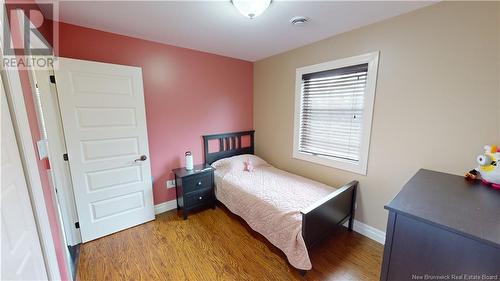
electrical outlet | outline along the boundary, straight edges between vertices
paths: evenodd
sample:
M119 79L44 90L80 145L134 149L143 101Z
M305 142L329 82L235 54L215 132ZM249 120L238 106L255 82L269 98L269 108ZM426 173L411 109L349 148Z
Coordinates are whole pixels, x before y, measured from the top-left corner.
M169 180L167 181L166 182L166 187L169 188L174 188L175 186L175 180Z

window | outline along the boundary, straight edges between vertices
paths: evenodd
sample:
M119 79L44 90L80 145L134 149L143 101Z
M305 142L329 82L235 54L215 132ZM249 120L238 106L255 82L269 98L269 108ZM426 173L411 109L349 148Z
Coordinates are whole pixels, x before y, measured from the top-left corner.
M378 52L300 68L296 69L296 90L294 136L294 149L293 154L295 158L350 171L366 175L372 117L378 62Z

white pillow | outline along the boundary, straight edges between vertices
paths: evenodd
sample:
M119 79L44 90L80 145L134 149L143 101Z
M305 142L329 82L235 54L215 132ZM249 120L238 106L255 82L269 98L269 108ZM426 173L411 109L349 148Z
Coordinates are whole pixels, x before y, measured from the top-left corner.
M263 166L270 166L266 161L262 159L257 156L250 154L242 154L244 155L239 155L231 157L218 160L212 163L212 167L216 169L225 170L245 170L245 161L250 161L254 167Z

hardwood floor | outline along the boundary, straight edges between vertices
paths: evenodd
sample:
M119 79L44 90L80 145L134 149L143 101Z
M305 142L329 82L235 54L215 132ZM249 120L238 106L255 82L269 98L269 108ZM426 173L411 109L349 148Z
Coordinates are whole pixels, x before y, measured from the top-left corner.
M225 209L219 207L215 210L210 209L192 214L186 222L174 210L157 216L156 220L82 245L80 255L77 274L79 281L122 280L285 280L378 280L381 263L383 246L357 233L340 229L329 239L309 253L314 268L303 277L292 267L287 262L284 255L260 235L253 231L237 217Z

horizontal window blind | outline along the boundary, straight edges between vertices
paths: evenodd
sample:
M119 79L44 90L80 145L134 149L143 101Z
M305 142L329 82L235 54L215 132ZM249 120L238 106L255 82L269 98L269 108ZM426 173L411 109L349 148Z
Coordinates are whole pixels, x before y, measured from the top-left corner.
M301 89L302 93L300 120L299 151L303 153L338 158L356 162L360 161L360 147L361 143L364 100L368 68L368 63L302 75Z

